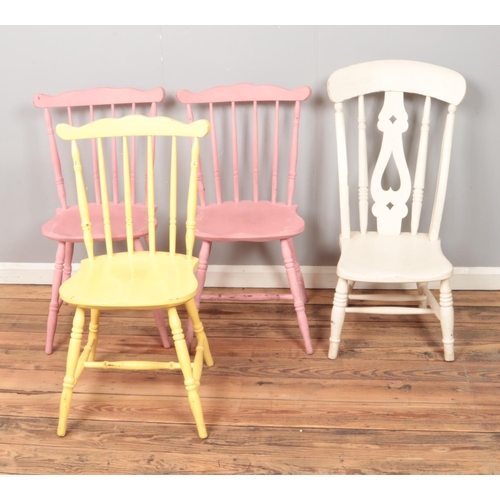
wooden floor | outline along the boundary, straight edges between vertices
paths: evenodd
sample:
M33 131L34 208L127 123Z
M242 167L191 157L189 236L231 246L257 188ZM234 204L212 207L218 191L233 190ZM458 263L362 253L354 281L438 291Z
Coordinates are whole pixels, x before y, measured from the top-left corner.
M53 355L44 355L45 325L50 293L49 286L0 285L0 474L499 474L500 466L500 292L454 292L456 319L456 362L444 363L439 322L432 316L403 316L347 315L339 359L327 360L332 290L311 290L307 310L315 352L309 356L305 353L291 302L245 303L203 302L201 313L216 365L204 371L200 390L209 437L205 440L198 439L180 373L172 372L130 372L85 370L76 388L66 438L56 437L57 416L73 307L62 306ZM162 349L151 313L130 311L124 314L102 313L98 359L173 359L172 351Z

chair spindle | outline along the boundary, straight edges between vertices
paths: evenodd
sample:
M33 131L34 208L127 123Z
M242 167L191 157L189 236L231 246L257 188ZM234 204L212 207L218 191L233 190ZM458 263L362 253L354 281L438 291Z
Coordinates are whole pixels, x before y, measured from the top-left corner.
M292 206L293 202L293 196L295 187L296 171L297 164L298 158L298 137L300 118L300 101L296 101L294 110L293 131L291 144L290 159L290 166L288 176L288 195L287 204Z
M191 169L189 182L187 208L186 231L186 254L188 258L192 257L193 250L195 239L195 223L197 199L197 174L199 158L199 138L195 137L193 141L191 161Z
M430 241L437 241L439 237L439 232L441 223L445 200L451 154L452 143L455 118L456 106L450 103L448 110L443 137L438 174L438 181L437 185L434 205L431 220L429 235Z
M102 209L104 229L106 250L107 254L109 257L113 256L113 250L112 235L110 221L109 201L108 194L106 174L106 169L105 165L102 138L98 138L97 147L98 145L98 156L99 172L102 201Z
M367 149L366 132L366 120L365 113L364 96L359 96L358 101L358 194L359 210L360 230L361 234L366 234L368 223L368 185Z
M271 199L272 203L276 203L277 199L278 172L278 165L279 143L279 101L276 101L275 108L274 138L272 168L271 195Z
M152 136L148 136L147 141L147 197L148 219L148 234L149 250L150 254L154 254L156 250L155 214L154 185L154 173L153 150L153 145Z
M172 138L171 165L170 186L170 209L169 232L169 251L171 255L175 255L176 251L176 233L177 229L176 225L177 211L177 139L174 135Z
M259 179L258 150L258 114L257 103L255 100L253 103L253 201L258 203L259 197Z
M234 101L231 104L232 126L232 147L233 169L233 179L234 201L239 202L240 201L239 192L239 168L238 155L237 138L237 134L236 105ZM212 136L215 137L215 135Z
M216 195L217 205L222 203L221 193L220 176L217 145L215 130L215 121L214 114L213 103L209 103L210 117L210 121L212 145L213 164L214 172L214 176ZM233 154L234 156L234 149Z
M421 125L421 131L415 174L414 187L412 205L411 230L411 235L416 235L419 227L424 193L425 179L426 173L427 155L430 119L431 101L430 97L426 95L424 106L424 110Z
M127 252L132 255L134 252L133 224L132 211L132 196L131 189L130 166L128 146L128 141L127 137L123 137L123 164L124 186L125 217L126 229Z
M350 238L350 221L349 198L348 176L347 153L346 143L345 122L342 103L335 103L335 110L336 135L339 185L340 210L341 222L341 234L342 238Z

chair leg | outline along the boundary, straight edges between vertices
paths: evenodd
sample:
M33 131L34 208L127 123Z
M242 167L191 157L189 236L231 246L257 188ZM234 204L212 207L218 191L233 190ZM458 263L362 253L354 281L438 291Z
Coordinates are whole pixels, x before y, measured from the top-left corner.
M418 294L421 295L425 295L425 291L427 288L428 284L424 282L418 282L417 285ZM419 303L418 307L421 308L427 308L428 304L427 303L427 299L422 299Z
M74 247L74 243L70 242L66 242L65 245L65 256L64 261L63 278L63 282L70 278L72 273L72 262Z
M339 277L338 280L334 297L331 319L331 328L330 345L328 355L328 359L337 359L339 347L342 329L345 317L348 298L349 283L345 280Z
M163 312L161 309L153 310L153 314L155 321L156 325L161 337L163 346L165 348L170 348L170 343L168 337L168 333ZM134 238L134 247L135 251L139 252L140 251L144 251L144 248L141 243L140 238Z
M445 361L454 361L454 314L452 293L449 279L441 281L440 290L440 302L441 322L444 350L444 357Z
M181 368L184 377L184 381L187 392L190 405L196 424L199 436L202 440L207 437L207 433L204 421L200 398L198 392L191 365L191 361L181 324L177 311L175 307L170 307L168 311L169 322L172 333L174 344Z
M308 302L308 298L303 276L301 272L299 263L296 254L294 246L292 239L288 239L291 248L292 256L294 262L295 270L297 277L300 289L302 299L304 304Z
M193 325L193 327L197 340L198 347L199 346L203 347L203 357L206 363L209 367L214 365L213 359L209 347L208 340L204 331L204 328L199 317L198 310L195 302L193 298L185 304L189 317L189 318Z
M76 383L75 375L79 357L83 330L85 319L85 313L83 308L77 307L73 322L67 357L66 372L63 383L63 389L61 397L60 406L59 422L57 431L57 435L63 437L66 433L67 423L74 387Z
M97 347L98 339L98 335L100 315L100 310L96 309L91 309L91 318L89 328L89 341L88 343L91 347L90 353L87 361L95 361L95 356Z
M298 320L300 330L302 334L305 346L305 350L307 354L312 354L313 350L311 342L307 317L305 311L305 307L297 276L291 248L288 240L281 240L281 248L289 284L294 300L294 305Z
M56 254L55 268L53 277L51 301L50 301L48 318L47 323L47 329L45 350L46 354L51 354L53 351L53 344L57 323L57 319L60 306L59 299L59 289L61 285L63 277L63 273L65 250L65 242L59 242Z
M197 308L199 311L201 300L201 298L205 282L212 242L207 241L203 241L202 244L199 255L199 263L196 275L198 283L197 293L194 300ZM194 333L192 320L189 318L186 334L186 341L189 349L191 352L192 345L193 333Z

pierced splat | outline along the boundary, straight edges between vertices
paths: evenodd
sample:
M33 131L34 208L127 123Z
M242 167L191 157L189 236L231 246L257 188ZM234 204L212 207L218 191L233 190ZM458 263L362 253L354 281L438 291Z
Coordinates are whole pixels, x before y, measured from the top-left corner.
M372 212L377 219L377 229L380 234L389 234L396 235L401 233L401 221L408 213L408 208L406 204L411 194L411 179L404 152L402 138L408 127L408 116L404 107L404 94L400 92L386 92L383 107L379 115L378 129L383 132L382 144L371 181L371 194L374 200ZM393 156L400 180L400 188L395 191L391 188L384 190L382 186L382 178L388 166L391 156Z

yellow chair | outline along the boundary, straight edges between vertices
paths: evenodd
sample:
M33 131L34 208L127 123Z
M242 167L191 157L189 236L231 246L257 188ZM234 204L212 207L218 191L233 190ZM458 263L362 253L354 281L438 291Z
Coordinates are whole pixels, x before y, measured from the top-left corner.
M199 139L207 134L210 128L208 121L202 120L187 124L165 117L148 117L136 115L119 118L107 118L79 127L61 124L56 129L58 136L65 140L70 140L84 241L89 258L83 260L77 273L62 284L60 294L63 301L76 306L68 352L66 374L64 378L57 435L62 436L66 434L68 416L74 388L84 368L138 370L181 369L190 404L200 438L207 436L198 389L204 361L209 366L213 365L208 343L194 300L198 285L195 274L199 260L192 255L193 250L197 193L197 177L199 150ZM167 309L178 362L126 361L95 362L100 310L138 309L154 310L161 308ZM114 253L110 221L103 138L122 137L123 165L123 184L126 220L127 252ZM128 137L147 137L147 196L149 251L134 252L133 220L128 145ZM155 202L154 197L153 144L154 136L168 136L172 138L170 181L170 207L169 252L156 252L155 235ZM93 239L79 148L76 140L97 138L99 167L106 251L106 255L94 256ZM188 192L186 230L186 254L176 253L177 171L177 137L192 138L191 163ZM184 305L193 324L197 340L196 352L192 364L176 307ZM91 309L88 342L80 355L80 350L86 309Z

